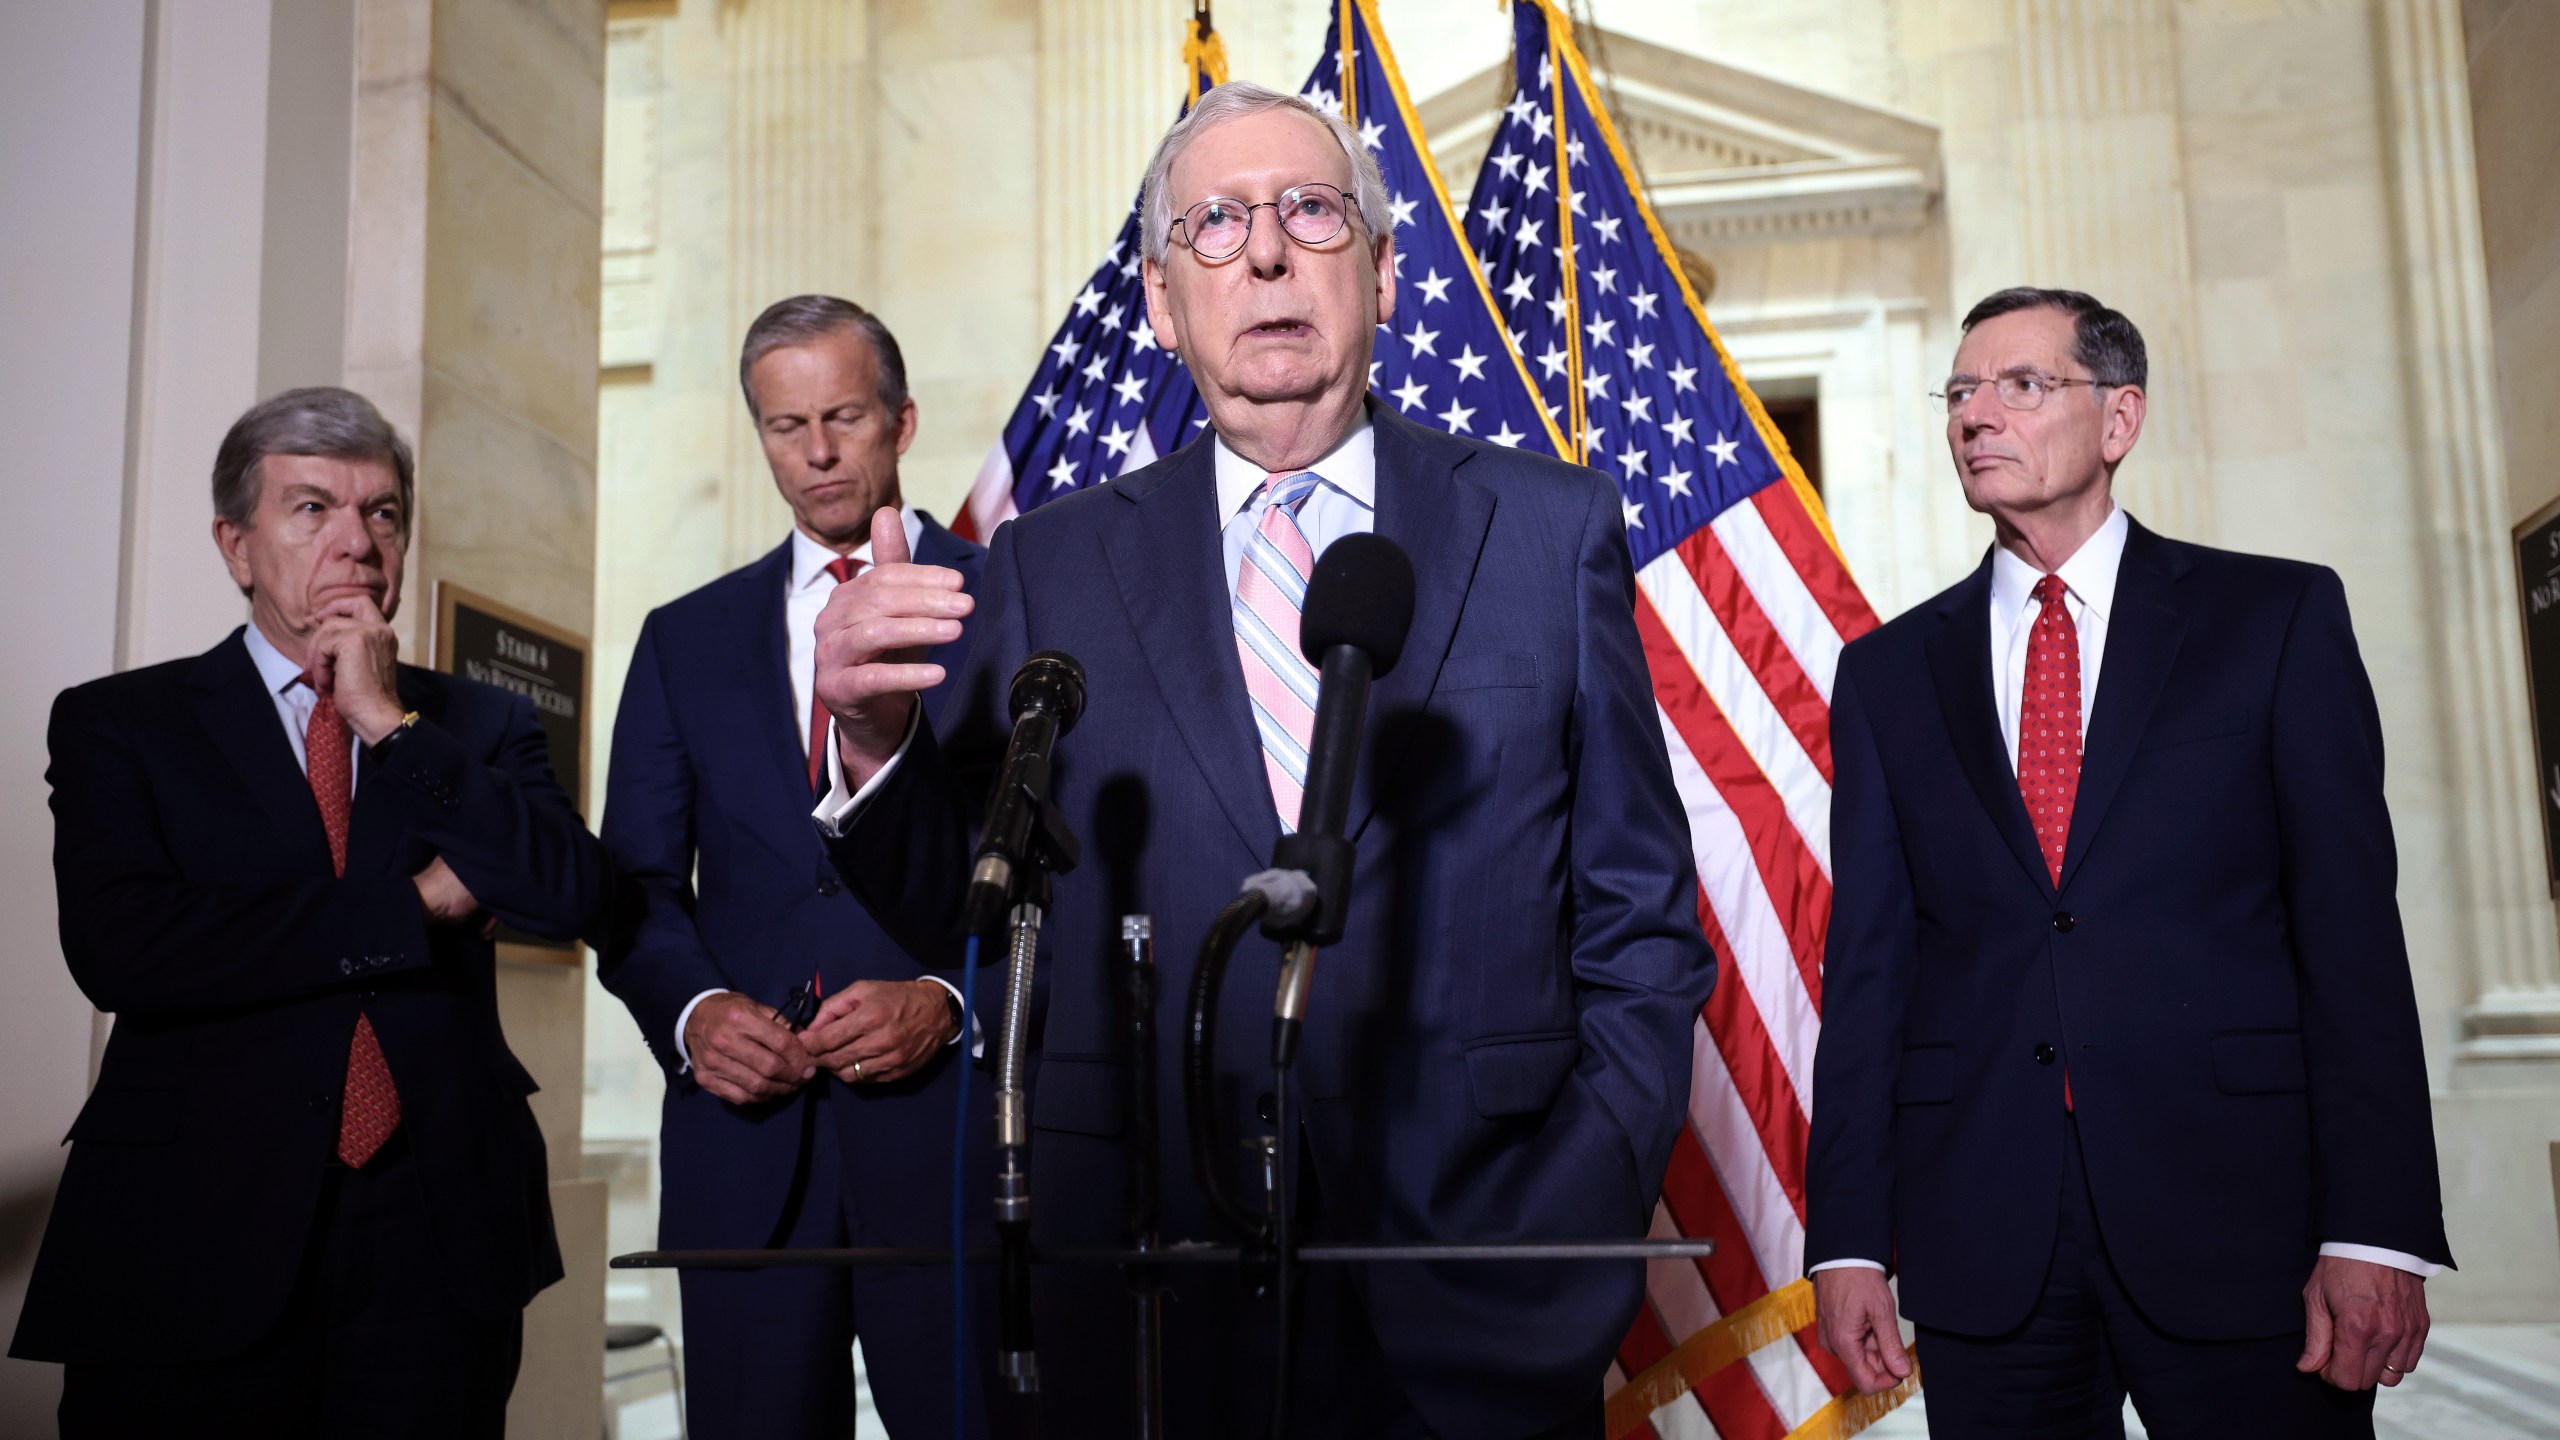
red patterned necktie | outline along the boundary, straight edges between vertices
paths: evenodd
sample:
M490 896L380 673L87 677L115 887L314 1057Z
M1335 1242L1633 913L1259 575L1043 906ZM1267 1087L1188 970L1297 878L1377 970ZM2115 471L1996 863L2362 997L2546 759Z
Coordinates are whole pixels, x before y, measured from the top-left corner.
M2064 583L2050 573L2038 580L2032 595L2042 608L2031 629L2022 687L2016 769L2021 792L2051 879L2059 886L2082 764L2081 677L2077 632L2066 608ZM2075 1109L2066 1064L2064 1101L2066 1110Z
M360 1167L370 1160L398 1127L401 1117L400 1100L386 1060L368 1016L360 1012L349 1050L336 1154L346 1166ZM312 686L317 696L306 730L306 772L324 825L334 874L345 876L353 781L352 732L339 714L332 695Z
M820 783L827 773L824 745L829 734L829 713L816 695L813 659L807 762L809 783L814 794L827 788ZM848 556L836 558L825 567L826 573L834 577L838 585L844 584L865 568L866 563Z

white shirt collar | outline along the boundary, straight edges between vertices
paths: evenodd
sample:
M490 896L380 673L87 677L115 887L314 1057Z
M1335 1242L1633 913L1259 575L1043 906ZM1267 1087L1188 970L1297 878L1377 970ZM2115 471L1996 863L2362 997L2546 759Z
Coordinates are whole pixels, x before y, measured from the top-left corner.
M1326 483L1372 511L1376 508L1375 430L1363 407L1357 425L1323 456L1307 467ZM1214 440L1216 494L1222 523L1242 511L1270 474L1234 451L1221 436Z
M2055 571L2072 597L2104 618L2109 612L2130 524L2128 513L2119 505L2113 507L2104 523ZM1991 603L1996 614L2015 615L2032 601L2034 589L2043 573L2005 547L1994 543Z
M791 532L792 564L789 586L793 594L806 589L824 574L827 566L838 557L834 551L813 539L795 526ZM901 505L900 514L911 557L921 540L923 521L913 507ZM867 540L850 553L851 557L868 565L871 561L872 545Z
M260 627L253 621L245 627L245 646L270 696L283 694L303 675L303 668L285 656L263 633Z

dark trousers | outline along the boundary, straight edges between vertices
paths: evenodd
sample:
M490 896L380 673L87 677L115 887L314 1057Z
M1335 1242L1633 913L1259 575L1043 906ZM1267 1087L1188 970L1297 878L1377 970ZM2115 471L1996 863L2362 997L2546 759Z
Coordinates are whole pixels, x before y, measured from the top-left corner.
M2192 1341L2161 1332L2133 1306L2109 1260L2090 1198L2076 1125L2066 1121L2069 1134L2055 1250L2042 1292L2026 1323L2005 1335L1975 1338L1920 1326L1918 1348L1932 1440L2121 1440L2123 1403L2128 1394L2153 1440L2256 1440L2280 1435L2290 1440L2371 1440L2373 1392L2345 1393L2293 1368L2305 1340L2298 1326L2285 1335L2230 1341Z
M450 1305L414 1162L402 1131L362 1171L329 1165L310 1243L285 1310L272 1330L247 1352L213 1361L172 1364L135 1360L66 1365L59 1419L63 1440L148 1440L153 1437L355 1440L500 1440L521 1353L521 1311L494 1317L466 1313Z
M856 1407L851 1352L858 1336L878 1417L894 1440L942 1440L952 1434L951 1281L947 1266L934 1265L684 1272L681 1282L689 1434L696 1440L841 1440L853 1434ZM782 1242L786 1248L837 1248L891 1243L865 1227L846 1197L842 1148L830 1109L832 1086L820 1082L795 1103L813 1107L804 1186ZM991 1287L980 1284L971 1293L972 1344L965 1391L968 1436L988 1434L986 1385L993 1368L978 1338L991 1335ZM987 1216L986 1200L973 1194L972 1225ZM944 1175L919 1177L938 1194L948 1193Z

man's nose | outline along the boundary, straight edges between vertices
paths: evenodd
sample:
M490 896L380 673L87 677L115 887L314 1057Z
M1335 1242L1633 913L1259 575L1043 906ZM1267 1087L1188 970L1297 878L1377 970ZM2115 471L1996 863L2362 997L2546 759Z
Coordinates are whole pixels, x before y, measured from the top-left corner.
M1276 278L1288 271L1293 243L1287 235L1277 206L1256 207L1251 213L1251 225L1245 249L1245 257L1257 278Z
M329 536L331 552L349 559L363 561L373 556L379 550L379 542L364 510L350 507L335 510L330 523Z
M2006 409L1998 399L1992 386L1979 387L1958 409L1955 418L1963 437L1970 438L1985 431L2005 428Z
M839 453L828 427L823 424L807 426L804 448L804 463L813 470L828 470L836 463Z

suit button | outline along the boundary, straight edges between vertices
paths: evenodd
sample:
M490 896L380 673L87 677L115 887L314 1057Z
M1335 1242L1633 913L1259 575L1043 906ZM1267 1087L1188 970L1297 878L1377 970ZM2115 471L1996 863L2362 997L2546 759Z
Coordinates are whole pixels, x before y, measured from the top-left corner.
M356 967L356 961L350 957L342 957L339 963L342 974L353 974Z
M2055 1046L2045 1042L2039 1042L2033 1047L2032 1056L2037 1064L2048 1066L2054 1063L2056 1056Z
M2060 933L2070 933L2076 926L2076 917L2068 912L2056 912L2052 919L2053 928Z
M839 893L843 888L842 882L832 873L819 876L817 883L817 893L823 897L831 897Z
M310 1107L316 1112L326 1113L336 1102L335 1092L325 1089L313 1093L310 1099Z
M1256 1113L1264 1123L1277 1123L1277 1105L1275 1095L1271 1092L1263 1092L1256 1099Z

